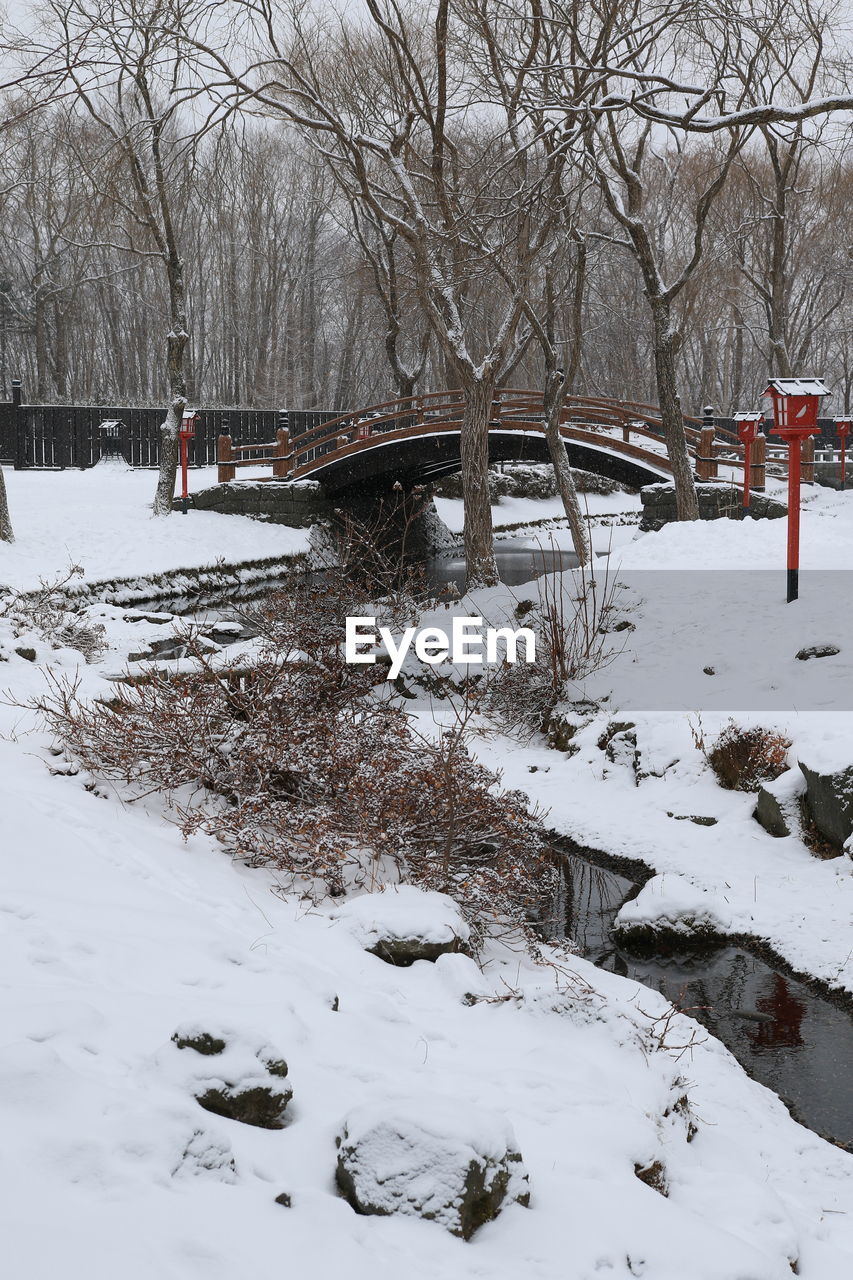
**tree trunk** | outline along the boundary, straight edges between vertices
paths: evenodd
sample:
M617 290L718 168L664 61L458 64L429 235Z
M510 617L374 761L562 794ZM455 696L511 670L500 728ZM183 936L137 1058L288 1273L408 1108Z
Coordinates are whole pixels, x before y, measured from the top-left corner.
M571 533L574 549L580 566L588 564L591 558L590 544L569 462L565 443L560 432L560 421L564 395L565 379L556 369L546 375L544 399L546 438L558 488Z
M167 369L171 401L165 419L160 428L160 458L158 482L153 507L154 516L165 516L172 513L179 454L179 433L183 411L186 406L185 353L188 340L186 324L183 267L181 262L173 260L167 263L172 315L172 323L167 339Z
M14 542L14 536L10 518L4 476L0 468L0 540L9 543Z
M36 364L36 397L42 404L49 400L48 378L48 371L46 301L42 285L38 284L35 289L34 300L34 329Z
M464 408L460 440L461 467L464 509L464 546L466 561L466 590L495 585L499 582L493 547L493 531L488 479L488 429L494 390L494 380L478 378L468 373L462 380Z
M667 302L657 299L652 302L654 326L654 353L657 390L667 451L673 474L678 520L699 520L699 510L692 464L689 454L676 378L676 357L679 338L672 325L671 308Z

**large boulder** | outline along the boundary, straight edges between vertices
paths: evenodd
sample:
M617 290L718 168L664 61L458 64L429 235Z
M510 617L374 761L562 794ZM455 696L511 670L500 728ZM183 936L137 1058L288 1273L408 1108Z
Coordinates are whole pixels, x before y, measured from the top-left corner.
M773 837L786 837L800 830L800 806L801 798L806 789L806 784L801 773L794 769L788 769L774 780L769 780L762 784L757 794L757 802L752 816Z
M332 918L344 924L363 948L390 964L406 967L418 960L435 961L440 955L467 950L471 930L456 904L448 895L398 884L376 893L365 894L351 900L331 913Z
M373 1104L350 1113L338 1138L337 1184L343 1195L359 1214L384 1216L398 1214L423 1218L441 1224L452 1234L468 1240L480 1226L494 1219L510 1203L529 1204L529 1185L510 1125L503 1117L440 1099L419 1098L394 1105Z
M853 764L839 767L833 762L814 759L810 763L800 760L799 765L805 779L808 810L820 835L840 851L853 833Z

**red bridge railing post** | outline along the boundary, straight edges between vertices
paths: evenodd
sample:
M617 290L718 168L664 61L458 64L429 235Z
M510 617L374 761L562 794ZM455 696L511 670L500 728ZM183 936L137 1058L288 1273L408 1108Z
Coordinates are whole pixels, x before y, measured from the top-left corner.
M226 483L235 479L236 469L232 463L233 453L231 437L227 434L219 434L217 443L218 483Z
M703 427L700 432L697 460L696 474L699 481L706 481L717 478L718 472L718 465L714 455L715 427Z

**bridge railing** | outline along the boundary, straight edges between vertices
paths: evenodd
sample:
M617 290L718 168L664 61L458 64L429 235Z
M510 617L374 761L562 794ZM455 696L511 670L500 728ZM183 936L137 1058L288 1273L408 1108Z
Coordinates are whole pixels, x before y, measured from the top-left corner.
M422 433L460 422L464 412L464 397L461 391L425 393L407 398L399 398L372 406L358 414L346 414L330 420L300 435L294 446L294 471L312 465L321 458L351 443L385 433L416 428ZM641 402L616 402L602 398L572 396L567 398L561 411L561 421L567 425L582 425L592 430L619 430L626 442L634 435L658 441L662 440L663 428L658 407ZM522 388L501 388L495 393L490 416L490 425L520 426L527 421L541 429L543 418L543 400L541 392ZM685 422L691 444L697 444L701 419L687 418Z
M256 467L266 464L272 465L272 478L286 478L290 470L292 457L289 429L279 427L274 441L258 442L235 446L229 434L220 434L217 441L217 451L218 483L226 483L235 479L237 468Z
M465 409L463 392L457 390L428 393L379 403L357 413L340 415L302 432L295 441L283 443L280 430L274 442L236 446L226 437L220 437L219 480L234 479L237 468L273 464L273 477L303 477L311 474L326 460L372 446L378 436L393 435L398 439L460 429ZM561 427L564 435L578 440L597 434L611 440L614 452L657 465L664 461L665 447L663 426L658 407L640 402L618 402L601 398L568 396L561 409ZM494 394L489 421L490 430L541 432L544 428L543 393L523 388L501 388ZM703 420L690 418L684 420L689 447L694 456L701 452ZM729 449L741 448L736 434L722 430L721 441Z

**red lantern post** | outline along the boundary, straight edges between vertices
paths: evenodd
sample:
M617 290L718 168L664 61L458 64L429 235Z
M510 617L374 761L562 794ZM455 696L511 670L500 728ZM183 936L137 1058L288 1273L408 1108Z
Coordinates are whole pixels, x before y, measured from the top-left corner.
M840 486L843 491L846 487L846 439L850 431L851 425L851 419L836 419L836 433L839 439L840 445Z
M738 425L738 434L744 446L744 467L743 508L748 511L750 504L751 475L752 465L752 447L758 433L758 425L762 420L763 416L760 411L736 412L734 417Z
M802 440L819 433L817 417L820 400L830 393L821 379L771 379L765 394L772 399L776 434L788 444L788 529L787 552L787 601L791 602L798 598L800 499L800 453Z
M199 414L192 410L184 410L179 435L181 454L181 470L182 478L181 507L183 514L187 514L188 510L188 443L194 437L196 424Z

